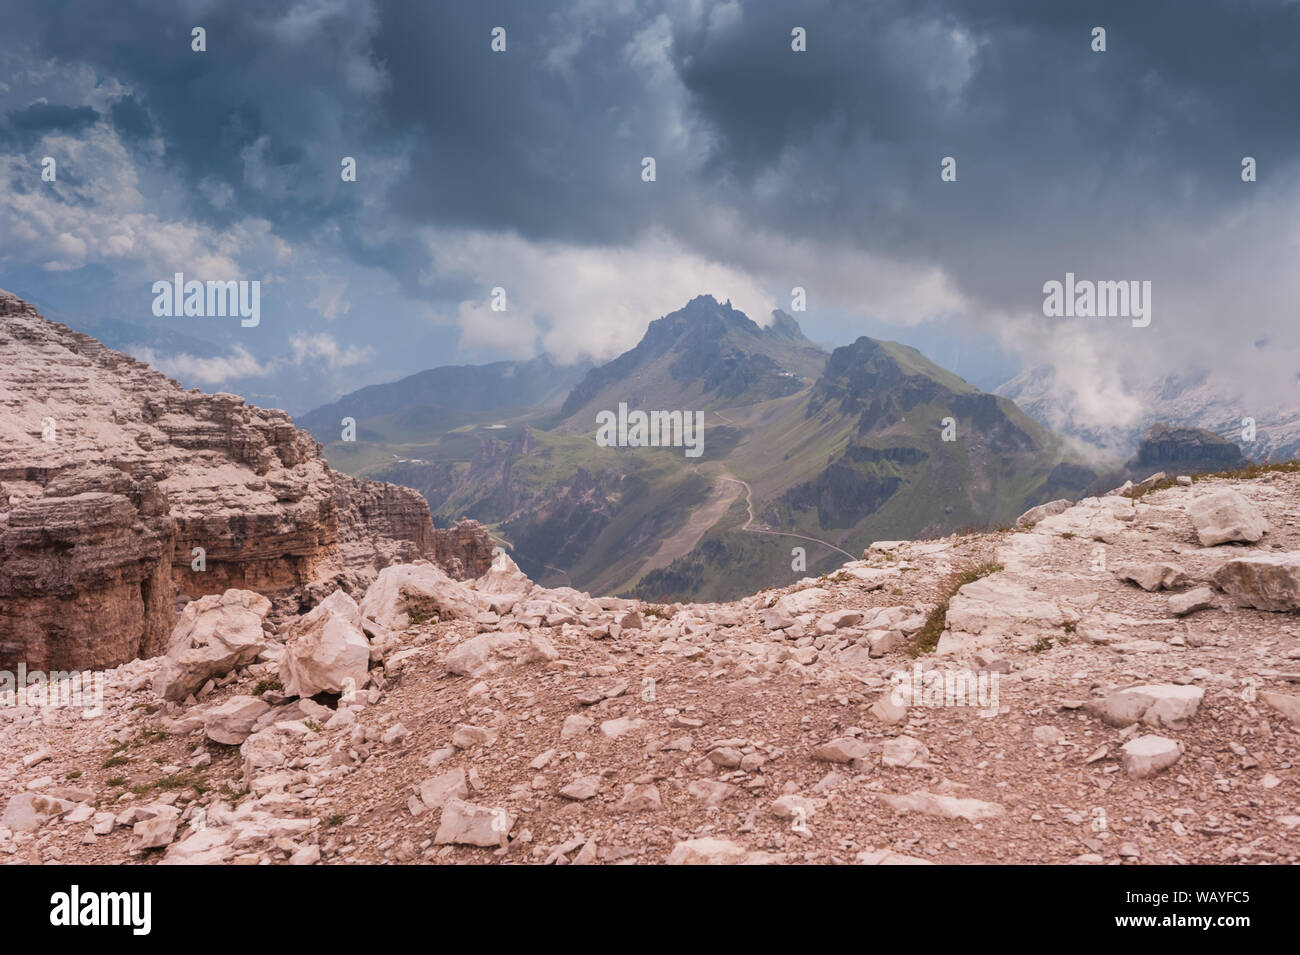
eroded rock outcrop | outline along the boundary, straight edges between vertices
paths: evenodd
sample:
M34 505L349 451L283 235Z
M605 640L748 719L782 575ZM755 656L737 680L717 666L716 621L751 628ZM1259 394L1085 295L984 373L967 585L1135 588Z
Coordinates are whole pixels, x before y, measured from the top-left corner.
M188 390L137 360L39 315L32 306L0 290L0 534L0 668L100 668L164 651L178 604L235 588L294 598L287 603L296 612L342 585L364 590L382 566L423 557L440 561L455 576L476 576L490 565L492 543L482 526L468 522L448 531L434 530L425 501L410 489L344 477L329 469L316 442L282 411L256 408L237 396Z

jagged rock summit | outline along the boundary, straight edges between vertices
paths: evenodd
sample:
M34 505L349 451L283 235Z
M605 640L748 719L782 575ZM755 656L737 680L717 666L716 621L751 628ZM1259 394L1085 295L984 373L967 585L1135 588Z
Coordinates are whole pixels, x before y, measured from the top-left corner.
M362 588L388 563L426 557L441 562L459 576L482 574L491 560L491 541L480 526L436 532L424 499L410 489L338 475L323 461L318 444L282 411L260 409L233 395L188 390L142 363L38 314L34 306L0 290L0 554L0 669L100 668L163 652L176 620L177 603L237 587L273 596L283 612L302 610L338 587Z

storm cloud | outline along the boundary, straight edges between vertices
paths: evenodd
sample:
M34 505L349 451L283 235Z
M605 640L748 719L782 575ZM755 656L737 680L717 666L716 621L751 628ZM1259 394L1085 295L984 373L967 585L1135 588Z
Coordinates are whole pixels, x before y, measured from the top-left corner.
M761 321L803 285L811 310L799 318L819 340L848 340L882 322L907 327L942 321L962 334L1001 342L1026 365L1055 365L1065 387L1091 393L1090 415L1133 416L1124 380L1194 366L1231 369L1244 391L1293 402L1300 341L1291 318L1300 209L1299 4L1286 2L942 2L938 0L715 2L705 0L439 3L283 0L279 2L27 5L12 12L0 56L7 170L32 169L53 136L92 142L140 176L138 211L165 229L185 229L187 251L270 273L302 303L276 341L289 365L294 345L328 331L344 354L371 356L348 373L378 379L433 364L546 350L563 360L610 357L635 343L646 323L700 291L731 298ZM1065 276L1153 283L1152 325L1044 317L1042 284ZM96 259L95 237L64 227L38 262L11 243L0 250L9 266L56 267L64 283ZM107 200L82 192L41 192L27 182L10 187L30 200L0 206L0 215L40 217L41 202L93 207ZM491 287L511 290L508 321L485 311ZM410 358L412 334L438 343L439 353ZM341 157L357 158L358 182L340 181ZM190 50L192 27L206 29L207 53ZM493 28L506 29L506 52L490 49ZM1243 157L1256 160L1257 182L1242 181ZM956 182L940 179L943 158L955 159ZM640 179L645 156L655 157L656 181ZM794 28L806 32L806 53L790 48ZM1106 52L1093 51L1095 27L1105 29ZM234 367L272 367L273 355ZM112 266L129 275L129 250Z

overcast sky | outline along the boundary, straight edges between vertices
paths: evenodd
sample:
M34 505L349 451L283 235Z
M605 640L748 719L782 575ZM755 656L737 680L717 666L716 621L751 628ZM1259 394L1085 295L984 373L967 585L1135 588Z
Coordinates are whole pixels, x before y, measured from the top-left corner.
M153 326L151 284L181 270L188 278L261 280L262 324L248 329L229 319L177 318L145 358L188 383L300 412L354 388L436 365L549 353L559 360L608 359L636 343L649 321L708 291L764 322L773 306L789 309L792 286L807 288L808 312L794 314L815 341L838 345L863 334L904 339L988 388L1017 367L1049 363L1098 417L1132 415L1121 380L1200 365L1228 374L1252 400L1296 401L1300 287L1300 4L1283 0L1068 2L1029 0L728 2L635 0L382 2L87 2L8 4L0 46L0 283L72 325L101 318ZM1043 284L1070 271L1082 279L1151 281L1151 324L1043 316ZM341 157L357 158L358 182L340 180ZM494 286L507 289L508 311L488 309ZM56 158L57 181L41 181L41 159ZM942 158L956 159L957 181L940 180ZM192 28L206 29L206 53L191 50ZM1257 160L1257 182L1241 181L1245 156ZM655 157L657 181L641 181L644 156ZM793 28L806 30L806 53L790 49ZM491 50L493 27L506 29L506 51ZM1106 52L1093 52L1093 28L1106 29Z

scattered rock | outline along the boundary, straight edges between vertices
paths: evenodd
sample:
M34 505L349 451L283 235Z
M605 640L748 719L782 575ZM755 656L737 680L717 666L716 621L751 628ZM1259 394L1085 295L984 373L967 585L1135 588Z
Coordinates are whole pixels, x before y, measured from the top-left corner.
M1263 611L1287 612L1300 610L1300 550L1284 553L1264 554L1232 559L1220 567L1213 575L1214 583L1240 607L1252 607Z
M1225 488L1192 498L1187 507L1201 545L1210 546L1231 542L1255 543L1259 541L1269 529L1268 523L1256 506L1236 491Z
M1173 765L1182 755L1182 745L1176 741L1152 734L1148 734L1128 741L1121 748L1120 755L1121 767L1132 778L1147 778L1155 775Z
M1168 602L1170 612L1177 616L1184 616L1193 612L1213 607L1215 592L1207 587L1200 587L1184 593L1171 596Z
M240 745L251 735L258 720L272 708L267 703L256 697L239 695L231 697L219 705L205 712L203 716L203 729L208 738L225 745Z

